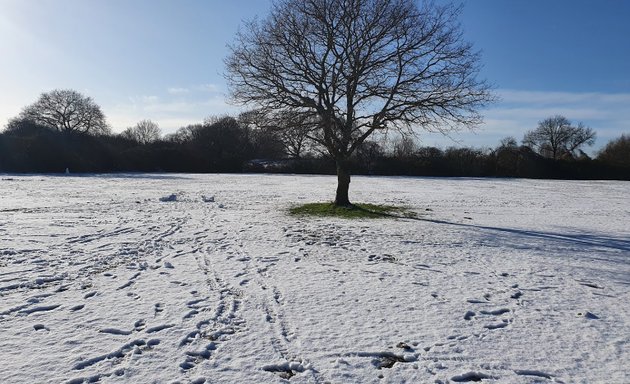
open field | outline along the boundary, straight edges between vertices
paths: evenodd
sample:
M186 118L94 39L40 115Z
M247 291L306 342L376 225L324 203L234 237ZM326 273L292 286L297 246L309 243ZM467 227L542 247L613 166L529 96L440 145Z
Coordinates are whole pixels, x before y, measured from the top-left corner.
M121 383L276 383L451 383L479 381L493 383L630 383L630 182L612 182L354 177L350 197L358 202L404 206L416 213L416 217L353 220L291 216L287 212L293 205L332 199L336 178L325 176L137 174L132 175L56 176L1 175L0 184L0 383Z

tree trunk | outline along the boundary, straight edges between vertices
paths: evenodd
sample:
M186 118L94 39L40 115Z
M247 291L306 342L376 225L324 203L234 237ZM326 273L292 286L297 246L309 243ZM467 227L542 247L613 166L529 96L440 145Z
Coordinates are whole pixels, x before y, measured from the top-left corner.
M337 166L337 170L338 184L336 193L335 204L337 206L350 206L351 204L349 200L349 187L351 179L350 175L349 164L347 160L343 159L336 161Z

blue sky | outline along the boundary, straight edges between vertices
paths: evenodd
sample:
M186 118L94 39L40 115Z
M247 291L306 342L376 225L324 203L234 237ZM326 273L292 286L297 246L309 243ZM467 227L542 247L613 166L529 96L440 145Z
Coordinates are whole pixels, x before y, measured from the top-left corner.
M143 119L150 119L158 123L166 134L182 126L202 121L206 116L238 112L241 107L226 104L227 91L223 77L223 61L229 44L242 21L268 14L270 0L0 0L0 125L19 113L22 108L36 100L40 93L57 88L72 88L92 97L102 108L114 130L119 132ZM481 51L484 68L481 75L494 85L501 101L484 111L485 123L473 132L454 133L448 139L436 134L420 134L422 144L444 147L452 145L478 146L495 146L504 136L513 136L520 140L526 130L535 128L538 121L555 114L562 114L574 122L580 121L597 131L598 139L595 149L621 134L630 132L630 0L464 0L461 18L465 38Z

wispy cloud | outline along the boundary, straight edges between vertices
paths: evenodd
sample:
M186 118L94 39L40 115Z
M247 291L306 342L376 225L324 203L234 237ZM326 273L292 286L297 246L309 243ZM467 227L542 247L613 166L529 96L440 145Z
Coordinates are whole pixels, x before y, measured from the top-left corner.
M195 89L201 92L216 93L224 92L223 91L223 89L217 85L208 83L209 84L202 84L195 87Z
M507 121L517 122L521 128L522 134L526 130L534 129L539 121L554 115L562 115L574 122L582 122L591 127L604 139L630 131L630 93L583 93L500 90L499 95L503 100L487 112L488 122Z
M208 83L203 84L198 84L190 86L182 87L171 87L167 89L167 92L172 95L183 95L191 93L222 93L223 89L216 84Z
M191 91L187 88L179 87L170 87L172 88L168 88L167 91L169 94L176 95L189 93Z
M144 105L148 104L157 103L158 102L160 98L158 96L154 95L142 95L138 96L133 96L129 97L130 102L134 105Z

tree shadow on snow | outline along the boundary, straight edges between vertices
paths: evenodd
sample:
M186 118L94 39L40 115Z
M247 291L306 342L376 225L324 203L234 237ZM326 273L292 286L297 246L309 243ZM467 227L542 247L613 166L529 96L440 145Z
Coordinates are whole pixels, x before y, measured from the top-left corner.
M577 233L565 233L508 228L481 225L465 223L461 223L415 216L405 216L392 213L384 213L381 215L395 218L426 222L457 227L473 229L485 231L494 234L493 238L500 234L519 237L534 240L544 240L548 246L549 242L571 246L605 249L630 252L630 238L623 238L585 232ZM616 261L618 262L628 263L628 255L621 255L623 257ZM522 244L521 248L533 248L525 243L519 241L514 244ZM502 240L501 244L506 245ZM614 261L609 259L605 260Z
M551 256L558 255L565 255L569 258L590 260L594 263L583 264L582 268L590 269L608 275L612 280L625 285L630 285L630 276L627 269L630 265L630 239L610 236L603 234L584 232L561 233L557 232L528 230L479 225L468 223L460 223L420 217L406 217L394 214L388 214L388 216L397 218L431 223L474 230L481 236L483 242L491 246L502 247L509 247L520 250L533 251Z

